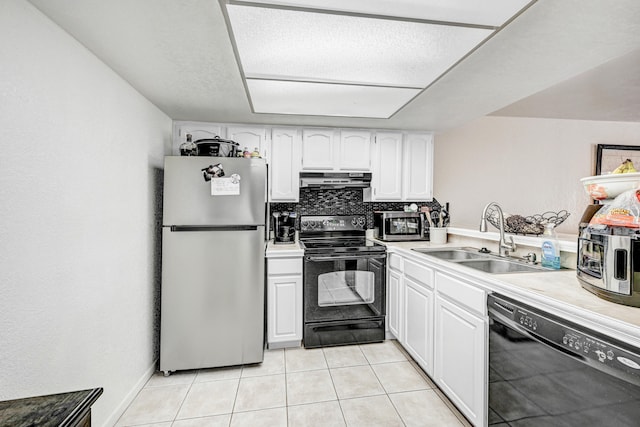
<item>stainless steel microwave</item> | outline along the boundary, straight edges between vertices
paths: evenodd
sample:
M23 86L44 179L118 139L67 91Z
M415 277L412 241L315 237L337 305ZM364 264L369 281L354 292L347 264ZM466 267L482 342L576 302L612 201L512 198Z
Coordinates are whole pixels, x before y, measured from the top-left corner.
M374 214L374 236L379 239L385 241L399 241L428 240L428 223L423 212L382 211L376 211Z
M588 227L581 231L578 241L577 275L582 287L602 298L617 303L640 307L640 237L635 230L628 229L621 227L605 227L601 230Z

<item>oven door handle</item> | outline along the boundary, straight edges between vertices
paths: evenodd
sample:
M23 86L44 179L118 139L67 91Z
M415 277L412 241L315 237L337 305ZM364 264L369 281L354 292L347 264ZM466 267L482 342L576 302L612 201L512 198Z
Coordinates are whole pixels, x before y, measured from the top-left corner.
M386 259L386 254L375 254L377 255L369 254L363 254L357 255L350 255L322 256L307 256L304 258L308 261L316 262L319 261L328 261L362 259Z

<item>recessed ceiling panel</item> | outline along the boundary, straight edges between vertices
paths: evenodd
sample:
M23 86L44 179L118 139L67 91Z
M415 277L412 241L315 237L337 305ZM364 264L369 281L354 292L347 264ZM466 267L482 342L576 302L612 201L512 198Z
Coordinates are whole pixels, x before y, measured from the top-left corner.
M388 118L421 91L417 89L396 88L318 83L283 81L247 79L247 85L255 113L264 113L308 115L380 118Z
M247 78L256 78L335 82L420 88L426 87L491 34L493 30L402 21L237 5L229 4L227 9L242 68Z
M344 12L368 14L415 19L440 21L493 26L500 26L516 14L528 4L531 0L391 0L293 0L289 1L273 0L238 0L242 2L246 2L306 8L321 9Z

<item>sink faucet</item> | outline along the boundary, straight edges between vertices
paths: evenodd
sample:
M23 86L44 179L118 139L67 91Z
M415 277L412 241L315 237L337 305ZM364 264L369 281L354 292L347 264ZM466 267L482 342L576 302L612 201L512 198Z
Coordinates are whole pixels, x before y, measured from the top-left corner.
M500 206L495 202L491 202L485 206L482 215L479 231L482 232L487 232L487 222L486 218L487 210L492 206L497 210L499 218L498 217L500 234L499 247L499 255L505 257L509 255L509 251L516 251L516 244L514 243L513 236L509 236L510 242L509 244L505 239L504 220L504 215L502 210Z

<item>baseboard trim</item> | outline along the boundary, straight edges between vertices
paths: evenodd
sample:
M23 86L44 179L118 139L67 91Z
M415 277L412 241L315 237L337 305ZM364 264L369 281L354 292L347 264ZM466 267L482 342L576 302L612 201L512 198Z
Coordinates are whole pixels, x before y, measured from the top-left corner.
M103 426L104 427L109 427L114 426L135 398L140 391L155 372L156 372L158 360L156 358L149 367L122 401L109 417Z

